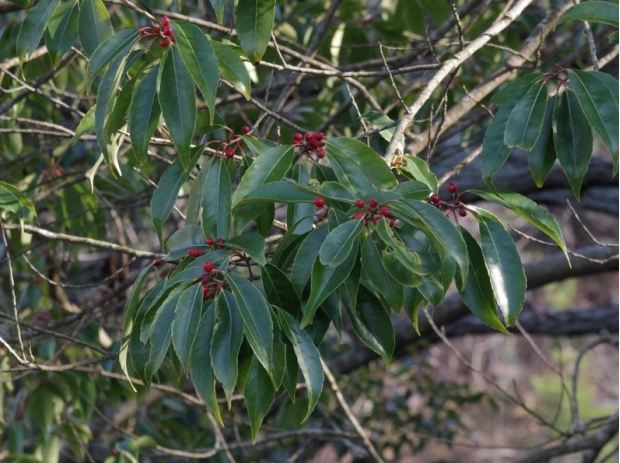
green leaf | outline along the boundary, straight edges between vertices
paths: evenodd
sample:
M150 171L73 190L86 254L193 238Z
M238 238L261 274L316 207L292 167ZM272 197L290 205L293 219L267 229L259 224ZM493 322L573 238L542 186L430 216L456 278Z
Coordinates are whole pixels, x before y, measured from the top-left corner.
M373 150L363 143L357 140L342 137L325 139L327 157L340 183L356 196L361 196L372 193L378 190L387 190L396 186L396 179L384 159Z
M238 37L242 48L248 57L251 63L258 64L264 54L270 39L275 17L275 0L238 0L235 11L235 25Z
M95 128L95 115L96 105L93 105L87 112L83 117L79 123L74 135L67 143L68 145L72 145L80 139L82 135L91 130Z
M237 364L237 359L241 345L243 340L244 330L243 320L234 297L231 293L224 291L219 294L216 300L216 322L211 343L211 353L213 370L217 378L222 384L228 403L229 410L232 403L232 396L237 380L238 369Z
M229 46L213 40L211 42L219 64L219 70L223 77L230 81L239 92L248 100L250 99L251 81L249 74L243 62L237 53Z
M290 168L293 160L294 152L294 147L289 145L282 145L270 148L263 152L252 164L247 170L241 179L237 188L233 196L233 205L236 206L249 194L264 184L280 181Z
M212 412L220 425L224 427L220 412L216 394L215 377L211 363L211 345L215 323L215 308L212 302L205 310L198 326L197 331L190 358L190 369L192 380L196 390L207 406Z
M362 286L360 286L355 310L349 304L345 304L348 315L354 330L358 337L371 349L380 355L387 366L395 349L395 334L391 319L389 315L372 293Z
M304 312L301 323L302 328L312 323L316 311L323 301L343 283L350 274L353 267L357 260L357 254L358 240L356 237L352 247L353 251L349 253L344 261L339 266L329 266L323 265L317 256L312 267L311 289L307 303L302 312Z
M302 298L304 288L312 272L312 266L319 253L321 247L329 232L327 226L322 226L312 231L300 245L293 263L291 274L291 281L298 295Z
M253 204L267 204L275 202L290 204L299 203L312 203L318 192L311 193L300 189L294 182L283 180L262 185L258 187L242 199L238 205Z
M180 159L176 159L166 170L160 179L157 188L154 192L150 203L151 209L151 215L158 238L163 247L163 239L162 230L163 224L170 214L173 208L180 190L189 177L189 170L184 170ZM195 165L202 154L203 146L199 146L194 152L190 161L191 166Z
M554 110L557 97L553 96L547 102L543 124L539 138L536 144L532 149L528 157L529 165L532 176L536 184L540 188L542 186L553 166L557 157L553 141L552 130L552 123Z
M83 51L87 56L91 56L101 43L110 37L113 33L111 22L106 8L102 0L83 0L80 4L79 27L79 36Z
M149 142L155 131L158 125L161 113L159 102L157 95L157 79L159 71L159 64L150 70L138 84L133 95L129 110L129 121L130 137L134 154L138 163L142 165L147 161L148 157Z
M321 246L319 253L319 257L322 264L328 266L333 267L341 264L353 250L353 245L357 243L359 234L362 232L364 224L363 220L351 220L340 225L331 231Z
M507 102L508 99L515 93L523 96L535 82L543 76L542 72L532 72L521 77L509 83L505 86L496 94L490 100L495 104L501 105Z
M265 256L265 240L263 236L255 233L248 233L231 238L226 241L226 246L233 249L243 252L253 259L257 263L262 266L266 265L267 262Z
M205 179L203 186L201 203L202 207L201 223L203 230L205 236L215 239L221 238L228 239L231 233L232 219L231 213L232 203L232 186L230 177L226 163L223 158L214 158Z
M87 71L88 75L88 84L92 83L95 78L99 75L108 64L121 54L128 54L136 43L140 38L140 32L136 30L127 29L119 32L111 36L99 45L92 55L88 63Z
M437 191L437 178L430 170L428 163L420 158L413 156L403 156L407 163L400 168L425 185L432 191Z
M618 95L618 82L611 88L598 78L603 73L595 72L587 72L569 69L569 88L572 89L589 123L611 153L614 164L613 176L618 172L618 157L619 147L618 134L619 118Z
M187 225L184 227L179 229L172 234L167 241L166 246L170 253L174 251L182 251L183 256L190 247L199 246L205 246L205 238L200 227L196 225ZM169 261L172 258L166 256ZM178 256L177 258L182 256Z
M487 325L492 328L504 333L508 334L508 332L497 315L495 300L493 296L493 289L480 246L465 228L461 227L461 232L468 249L468 253L470 261L470 266L466 286L459 292L463 301L473 314Z
M528 198L510 190L496 189L495 192L485 187L480 187L476 188L470 188L468 191L479 196L488 201L496 203L508 208L526 220L548 236L558 245L570 262L566 245L561 230L556 221L547 211Z
M311 202L305 202L300 204L294 204L287 208L287 216L286 221L288 227L295 225L297 233L304 233L312 230L314 225L315 205ZM297 184L307 185L311 180L310 174L302 163L296 163L293 167L290 175L293 181Z
M146 278L154 265L150 264L144 267L136 279L131 292L126 302L124 309L123 326L122 339L118 357L121 368L134 392L137 392L130 378L127 365L127 358L129 351L129 347L130 337L133 330L135 317L139 306L140 294Z
M504 137L504 143L510 148L517 147L529 151L534 147L540 135L544 119L545 111L547 100L547 85L543 82L532 86L528 92L518 101L507 120Z
M379 236L383 241L392 251L394 255L409 272L419 275L426 273L423 269L421 260L419 254L411 250L398 239L390 228L386 220L381 220L376 224L376 229Z
M184 370L188 371L190 367L190 355L197 332L203 303L203 290L200 284L196 284L184 290L179 299L175 312L175 317L172 323L172 344Z
M402 307L403 301L403 286L392 278L389 273L383 265L381 256L373 240L369 237L367 237L361 247L361 258L362 268L372 284L388 303L391 308L397 311Z
M182 59L178 47L173 46L165 56L161 67L159 93L159 102L170 136L176 147L183 166L186 171L190 169L190 146L196 123L196 104L195 87L192 77Z
M597 1L587 1L573 6L567 11L557 20L556 25L558 25L571 20L579 20L607 24L611 25L617 28L619 27L619 10L618 5L609 2Z
M172 21L170 24L174 32L174 37L182 58L186 66L193 78L198 88L205 99L210 115L210 123L213 124L215 115L215 104L217 88L219 83L218 61L210 41L198 27L185 22L176 22Z
M382 251L381 256L381 261L388 274L397 282L405 286L414 287L418 286L422 283L421 276L417 273L412 271L402 263L402 256L397 255L397 251L394 251L394 248L390 248Z
M275 398L275 390L268 374L256 357L253 357L243 389L243 393L247 406L247 410L249 417L252 437L252 441L255 442L261 425L264 418L267 414L273 403Z
M210 3L215 13L217 20L220 24L223 24L224 14L225 9L227 1L228 0L210 0Z
M79 16L79 5L77 0L73 0L58 7L48 23L45 35L45 41L52 63L53 68L57 67L62 57L74 44L78 38Z
M608 40L609 38L610 43L618 44L620 40L619 33L620 32L616 31L608 35Z
M234 274L225 272L224 275L234 294L244 322L246 338L259 361L264 366L267 371L270 371L272 356L273 328L269 306L263 296L253 284L245 278Z
M109 110L109 114L105 121L104 130L104 137L107 139L111 139L115 138L120 130L124 130L127 122L127 115L136 82L136 80L132 79L126 83L114 98L112 109Z
M201 211L201 205L203 189L206 176L209 170L207 166L205 165L196 176L192 183L188 199L185 214L186 212L186 224L198 224L199 218L199 214Z
M263 285L267 299L271 305L281 308L296 318L300 310L300 302L294 287L286 274L272 263L268 263L260 268Z
M392 124L395 122L386 115L381 112L375 111L370 111L362 114L362 119L368 122L370 126L373 130ZM380 131L379 134L386 141L390 142L396 130L396 126L395 125L390 128ZM398 150L399 148L402 153L404 145L404 138L402 135L399 141Z
M580 200L580 188L592 155L593 139L592 131L589 123L578 102L577 98L573 92L567 91L558 97L555 106L553 124L553 136L556 153L562 167L565 172L576 198Z
M38 3L30 10L21 24L17 37L16 44L16 51L21 65L37 48L49 21L60 3L60 0L43 0Z
M485 265L488 272L495 297L507 327L515 324L522 309L526 290L526 276L515 243L498 220L489 214L479 214L475 214L479 224L481 239L481 247Z
M428 186L421 182L413 180L401 182L395 189L394 187L393 192L397 194L406 199L413 199L422 200L428 198L432 191Z
M172 291L158 309L150 328L149 340L151 345L151 352L149 360L146 366L146 372L147 376L152 376L159 368L162 364L171 342L172 336L171 326L175 317L176 308L180 298L184 291L180 288Z
M289 314L282 310L278 310L278 315L283 331L291 343L300 369L305 380L308 397L308 406L306 414L303 421L308 419L315 407L320 397L322 391L324 380L323 369L319 352L308 333L302 329L297 321Z
M31 202L21 191L12 185L2 181L0 181L0 210L8 210L18 215L20 218L23 217L24 209L29 210L32 214L36 216L36 211L33 204Z

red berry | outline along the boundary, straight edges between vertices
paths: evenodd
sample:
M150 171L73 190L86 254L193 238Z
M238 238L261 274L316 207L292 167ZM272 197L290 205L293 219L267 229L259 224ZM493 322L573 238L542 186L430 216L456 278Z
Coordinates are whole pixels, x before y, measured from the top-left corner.
M325 206L325 202L323 198L319 197L316 197L314 200L314 205L319 208L323 208Z
M201 256L202 254L203 253L199 250L195 248L190 248L188 251L188 255L195 258Z
M222 238L218 238L220 239L217 239L217 244L219 245L223 245L225 242L226 241Z
M325 146L325 142L321 141L319 142L318 143L318 147L323 147Z
M364 214L363 213L357 213L354 215L354 219L362 219L360 218L364 217Z
M305 140L309 142L315 139L315 134L311 133L307 133L305 136Z
M319 149L316 152L316 156L319 158L324 158L326 154L325 150Z
M248 134L249 134L251 130L249 126L243 126L242 128L242 132L247 135Z
M440 202L440 198L438 194L435 193L430 196L430 202L433 204L438 204Z
M324 139L325 138L324 133L320 132L316 132L318 133L315 133L315 139L318 141L320 141Z
M373 224L376 225L379 221L380 219L381 221L382 217L376 216L372 219Z
M465 217L467 215L467 211L463 209L459 209L458 214L460 215L458 216Z
M166 47L170 44L170 41L167 39L162 39L160 42L160 46L165 48Z
M372 208L374 208L378 206L378 202L377 199L373 198L369 200L369 206Z
M359 208L363 208L365 206L365 202L361 199L358 199L355 203L356 207Z
M203 270L207 273L208 273L212 272L214 268L214 264L210 261L208 261L203 264Z
M319 141L315 139L310 139L312 140L308 140L308 144L311 149L317 149L319 146Z
M205 241L207 245L211 246L216 242L212 239L214 238L208 237Z
M173 35L173 31L171 27L169 26L164 26L162 29L162 33L165 37L169 37Z
M391 216L390 215L390 211L389 209L384 207L385 208L381 208L379 212L382 216L387 217Z
M203 285L203 299L209 299L211 296L209 287L207 285Z
M390 218L389 223L389 227L393 227L395 224L395 220L394 218Z
M455 183L451 182L448 186L448 191L451 193L455 193L457 190L457 185Z
M231 159L229 158L233 158L235 153L234 154L234 150L229 148L225 150L225 157Z
M170 22L170 20L167 16L162 17L162 18L160 22L162 27L169 26Z
M161 258L157 257L155 258L154 258L152 262L154 266L158 266L162 264L163 260Z
M303 135L300 133L298 132L294 134L293 139L296 141L301 141L303 139Z

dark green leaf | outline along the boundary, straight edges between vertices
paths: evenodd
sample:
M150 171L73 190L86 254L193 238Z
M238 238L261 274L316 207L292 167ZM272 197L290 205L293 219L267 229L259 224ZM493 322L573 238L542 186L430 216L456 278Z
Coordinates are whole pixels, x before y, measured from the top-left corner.
M386 115L381 112L375 111L370 111L363 114L362 117L363 120L367 121L372 129L378 129L385 126L394 125L390 128L386 129L379 132L379 135L386 141L390 142L396 129L396 127L393 120ZM404 137L401 136L401 141L400 139L398 147L402 152L404 145Z
M311 203L317 195L300 190L294 183L283 180L262 185L258 187L242 199L239 203L240 205L249 204L255 204L279 202L288 204L299 203Z
M412 178L424 183L432 191L437 191L437 177L430 171L428 163L418 157L412 156L404 156L406 164L400 168L409 174Z
M203 290L200 284L196 284L184 290L179 299L175 312L175 317L172 326L172 344L184 370L188 371L190 367L190 355L199 324L203 302Z
M273 403L275 398L275 391L271 380L268 374L256 357L253 357L243 389L243 393L247 406L247 411L249 415L252 439L255 443L258 432L264 418L267 414Z
M325 225L312 231L300 245L295 258L291 272L291 281L298 295L302 297L304 288L312 272L312 266L319 253L320 249L328 234L328 229Z
M223 24L223 18L227 0L210 0L211 5L215 13L217 20L220 24Z
M300 301L291 282L284 272L271 263L260 267L263 285L268 301L273 305L281 308L296 318L300 310Z
M273 335L273 328L269 306L263 296L253 284L245 278L231 273L223 273L234 294L244 322L246 339L247 339L255 355L268 372L271 368Z
M534 72L525 75L509 83L505 86L496 94L492 97L491 101L496 104L501 105L505 103L515 92L521 96L522 96L529 90L530 86L534 85L538 79L539 79L544 75L540 72Z
M275 0L238 0L235 11L236 29L241 46L251 62L255 65L259 63L266 49L270 39L275 17Z
M618 136L619 118L618 95L618 82L616 81L614 87L608 87L598 77L603 73L597 72L587 72L569 69L569 86L573 91L589 123L611 153L614 164L614 176L618 170L618 157L619 145Z
M218 61L216 57L210 41L198 27L185 22L173 22L170 23L173 29L177 47L186 66L193 78L196 84L206 101L210 114L210 123L213 124L215 115L215 105L216 93L219 82Z
M149 340L151 347L151 352L149 360L146 366L146 372L147 376L152 376L160 367L164 359L170 345L172 336L172 332L171 328L175 315L177 304L184 290L179 288L171 292L158 309L150 327Z
M88 64L87 72L89 84L96 78L111 61L121 54L128 54L140 37L140 31L127 29L119 32L111 36L99 45L92 55Z
M315 407L320 397L323 386L324 378L320 355L311 338L300 326L298 322L290 315L283 310L279 310L278 315L283 331L291 343L297 359L298 364L306 383L308 398L308 408L304 420L308 419Z
M364 272L372 284L388 303L392 309L398 311L402 307L403 301L403 289L402 285L393 279L383 265L381 256L374 242L370 237L366 237L361 247L361 261Z
M497 314L495 301L493 295L493 290L482 252L478 244L465 228L461 227L462 234L467 246L470 263L470 267L466 286L459 292L463 301L473 314L490 327L507 334L508 332L502 323Z
M150 140L158 125L161 113L159 102L157 95L157 79L159 71L159 66L155 66L147 73L137 86L132 99L129 110L129 121L130 137L134 154L137 162L142 166L148 158L148 150Z
M528 92L518 101L507 120L504 137L504 143L510 148L517 147L529 151L534 147L540 135L544 119L546 103L547 103L547 87L545 83L539 83L532 86Z
M186 171L190 169L190 146L196 123L196 106L195 85L192 77L182 59L178 47L173 46L165 56L161 67L159 93L159 102L170 136L176 147L183 166Z
M340 225L331 231L321 246L319 253L319 257L322 264L328 266L332 267L340 265L346 259L353 249L353 245L357 243L359 234L362 232L364 224L363 220L351 220Z
M107 10L102 0L83 0L80 4L79 27L79 36L83 51L87 56L91 56L100 44L113 35L113 30Z
M428 186L421 182L413 180L409 180L398 184L398 185L393 191L397 194L406 199L415 199L420 200L428 198L432 191Z
M38 47L46 27L52 16L60 3L60 0L44 0L36 4L27 14L21 25L17 36L16 47L17 56L19 57L20 65L23 65L24 60L29 57L32 52Z
M247 233L232 238L226 241L226 246L233 249L243 252L253 259L257 263L262 266L267 264L265 256L265 240L261 235L254 233Z
M515 325L525 299L526 285L525 273L515 243L498 220L489 214L479 214L475 215L479 223L481 238L481 247L485 265L488 272L495 297L507 326Z
M217 378L222 384L230 409L233 392L237 381L238 368L237 365L237 359L243 338L244 330L243 320L234 297L231 293L224 291L219 294L216 300L216 322L211 343L211 354L213 370Z
M547 102L543 124L539 138L536 144L532 149L528 157L531 174L536 184L540 189L546 179L554 164L556 159L556 155L552 133L552 123L556 97L552 96Z
M77 0L73 0L58 7L51 18L47 26L45 37L45 42L54 68L57 67L62 57L74 44L78 37L79 5Z
M392 249L382 251L381 256L382 265L383 265L389 275L395 280L403 285L413 287L417 286L421 284L421 276L417 273L413 272L402 263L402 257L399 257L393 249Z
M287 224L289 227L295 224L297 232L301 234L313 230L315 207L312 202L305 202L303 203L293 204L287 208ZM302 163L296 163L292 169L291 178L295 183L295 185L307 185L311 182L311 177L307 170Z
M559 161L565 172L575 196L579 201L581 185L591 159L593 143L592 131L588 120L582 110L573 92L567 91L558 97L555 107L553 123L553 134L555 150Z
M376 225L377 232L385 244L391 249L393 254L409 272L420 275L426 272L423 270L421 260L418 254L412 251L407 247L397 238L389 227L386 220L380 220Z
M201 204L202 208L201 222L205 236L215 239L221 238L226 239L230 238L232 219L231 213L232 203L232 186L230 176L225 162L220 158L214 158L210 167L203 185Z
M611 25L617 28L619 27L619 9L617 4L601 1L587 1L573 6L567 11L557 20L556 25L558 25L571 20L579 20L607 24Z
M328 159L340 183L356 196L361 196L372 193L377 190L385 190L393 188L397 184L396 179L384 159L362 142L348 138L331 138L326 140L326 150Z
M171 252L176 250L182 251L182 255L186 254L186 250L195 246L205 246L205 238L200 227L196 225L188 225L179 229L171 235L166 244L166 248Z
M204 166L197 175L192 183L187 203L186 211L186 224L198 224L203 191L205 179L208 172L209 171L208 166Z
M249 74L238 54L229 46L213 40L211 42L219 64L219 70L223 77L230 81L241 94L248 100L250 99L251 82Z

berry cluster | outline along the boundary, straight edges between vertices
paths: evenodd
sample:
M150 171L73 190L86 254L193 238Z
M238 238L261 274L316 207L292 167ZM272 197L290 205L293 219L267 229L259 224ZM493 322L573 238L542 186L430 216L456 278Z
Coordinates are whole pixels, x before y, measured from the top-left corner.
M170 19L165 16L161 19L160 24L154 24L151 26L140 28L140 32L143 37L161 37L160 44L161 47L166 47L175 41L173 30L170 25Z
M224 282L216 278L215 278L220 271L221 270L215 269L214 263L210 261L206 261L203 265L203 269L205 273L200 279L200 283L203 289L203 299L209 299L212 297L216 297L223 288Z
M224 246L225 242L224 238L220 238L216 240L210 237L205 239L205 243L213 248L220 248ZM207 252L196 248L188 248L188 255L193 258L196 258L201 256Z
M323 149L325 145L325 135L321 132L317 132L315 133L307 133L305 136L300 133L295 133L293 138L294 140L294 145L299 148L299 154L309 154L314 152L319 159L324 158L326 154L325 150Z
M391 212L386 205L388 203L379 203L377 199L373 198L368 201L367 205L362 199L358 199L355 204L358 209L366 209L366 212L359 212L354 214L353 219L364 220L364 224L366 227L370 221L375 225L383 218L389 219L389 226L392 227L395 225L395 218L391 216Z
M457 220L456 213L461 217L467 217L467 211L464 204L460 200L462 193L457 194L458 188L456 184L451 181L448 185L448 192L453 195L451 200L443 201L437 193L433 193L429 198L430 203L439 209L444 210L447 217L451 212L456 221Z

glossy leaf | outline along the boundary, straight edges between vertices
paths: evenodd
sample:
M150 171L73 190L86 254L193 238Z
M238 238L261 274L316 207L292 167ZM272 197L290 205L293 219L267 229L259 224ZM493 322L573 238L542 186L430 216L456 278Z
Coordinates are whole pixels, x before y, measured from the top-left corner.
M431 191L437 191L437 178L430 170L428 163L420 158L413 156L404 156L406 164L400 169L410 174L413 178L426 185Z
M239 204L241 205L248 204L259 204L276 202L289 204L300 203L312 203L317 194L304 191L299 188L293 182L282 180L283 181L274 182L262 185L257 188L242 199Z
M262 266L266 265L267 262L265 256L265 239L261 235L254 233L245 233L245 234L234 237L226 241L226 247L245 253L257 263Z
M268 263L260 268L263 285L268 301L273 305L281 308L293 316L296 317L300 310L300 302L294 287L286 274L272 263Z
M89 83L93 81L103 70L108 64L121 54L128 54L131 49L140 38L140 32L136 30L125 29L111 36L99 45L92 55L89 61L87 70Z
M162 230L163 224L172 211L180 190L189 177L189 171L184 170L179 158L173 164L168 167L160 179L157 188L154 192L150 203L152 220L159 239L163 247L163 242ZM194 150L190 163L195 164L201 156L203 147L201 146Z
M548 98L543 124L539 138L535 145L530 152L528 158L530 170L533 178L538 188L542 187L557 158L553 141L552 130L552 123L556 97Z
M517 147L529 151L534 147L541 133L547 100L547 87L545 83L539 83L532 86L526 94L518 101L507 120L504 137L504 143L510 148Z
M179 299L175 312L175 317L172 326L172 344L184 370L187 371L190 367L190 353L195 339L199 324L203 302L203 290L200 284L196 284L184 290Z
M381 256L373 240L369 237L367 237L361 247L361 258L362 268L372 284L385 299L389 304L391 308L397 311L400 310L403 303L403 289L402 285L392 278L390 274L383 265Z
M319 399L322 391L324 381L324 377L320 354L307 332L302 329L296 319L283 310L279 310L278 315L283 331L293 347L299 368L305 380L308 397L308 406L304 421L309 418Z
M198 88L205 99L210 115L210 123L213 124L215 115L215 102L217 89L219 82L218 61L210 41L198 27L186 22L173 22L170 23L173 30L176 43L175 43L186 66L193 78Z
M211 43L219 64L219 70L223 77L230 81L239 92L248 100L250 99L251 82L249 74L238 54L228 45L212 40Z
M252 441L255 442L262 422L273 404L275 397L275 390L268 374L256 357L252 357L251 363L243 389L243 395L245 399L251 427Z
M589 123L611 153L614 164L614 176L618 170L618 154L619 150L618 131L619 124L618 85L617 80L614 87L608 87L598 77L604 73L596 72L587 72L575 70L568 70L569 78L569 86L573 91Z
M246 338L259 361L268 372L270 369L272 354L273 328L269 306L263 296L253 284L245 278L231 273L224 273L226 280L229 284L235 297L244 322Z
M386 220L381 220L377 223L376 230L380 237L383 241L391 250L393 254L409 272L420 275L426 272L422 269L422 263L418 254L409 249L397 238L389 227Z
M581 185L591 159L593 142L593 137L590 125L578 102L577 98L573 92L567 91L558 97L556 102L552 127L555 148L558 159L565 172L575 196L579 201Z
M36 50L47 26L59 4L61 0L43 0L38 3L28 12L19 29L16 44L16 51L21 65L23 65L24 60L28 58L32 52Z
M397 256L399 255L391 248L382 251L381 256L382 265L383 265L389 275L397 282L403 285L414 287L421 284L421 276L417 273L412 271L402 263L402 257Z
M210 353L215 323L215 308L213 302L205 310L198 326L197 331L190 358L190 369L192 380L196 390L207 406L212 412L220 425L224 427L220 412L216 394L215 377L211 363L211 357Z
M316 311L323 301L343 283L349 275L357 259L357 255L358 239L356 238L353 243L352 250L341 264L337 266L326 266L321 263L320 258L316 258L312 267L311 290L306 305L303 310L304 312L301 323L302 328L312 323Z
M75 0L59 6L52 16L47 26L45 34L45 41L53 68L57 67L62 57L75 43L78 38L79 16L79 3Z
M312 272L312 267L323 243L328 235L328 231L327 227L323 226L312 231L301 244L296 254L291 272L291 281L298 295L302 298L304 288Z
M210 0L210 3L215 13L218 23L222 24L223 22L223 17L227 1L228 0Z
M577 20L600 23L611 25L617 28L619 27L619 11L618 4L614 4L609 2L597 1L588 1L574 5L557 20L556 25L558 25L571 20Z
M164 359L170 345L172 337L172 331L171 327L176 313L176 307L184 290L176 289L169 294L158 310L152 323L149 336L149 340L151 345L151 352L149 361L146 366L146 371L147 375L152 375L159 369Z
M196 123L196 105L195 86L191 75L182 60L178 47L173 46L164 57L160 73L159 100L163 116L171 138L177 149L179 157L185 171L190 170L190 146Z
M237 359L243 338L244 331L243 320L234 297L231 293L224 291L219 294L216 300L216 322L211 343L211 353L213 370L217 378L222 384L228 403L230 410L233 391L237 382Z
M466 286L459 292L464 303L476 317L492 328L504 333L508 333L498 316L490 278L485 264L483 255L479 245L471 235L465 228L461 227L461 232L468 249L468 253L470 261L470 266Z
M251 63L258 64L266 49L270 39L275 17L275 0L238 0L235 11L235 25L237 33L241 46Z
M187 250L191 247L200 246L205 246L205 238L200 227L196 225L186 225L186 226L175 231L168 239L166 243L166 248L171 253L174 251L182 251L181 255L185 255ZM166 256L169 261L170 257Z
M522 309L526 290L526 277L517 248L513 240L498 220L488 214L476 214L480 229L482 254L486 268L488 272L495 297L507 327L515 324Z
M281 145L266 150L257 158L247 170L241 179L237 188L233 196L233 206L238 205L242 199L262 185L281 180L289 169L292 163L294 154L293 146L287 145Z
M202 228L205 236L215 239L228 239L231 233L232 219L231 213L232 203L232 186L230 176L225 161L219 158L214 158L205 179L202 190L201 203L202 208L201 219Z
M320 260L323 265L334 267L342 263L353 250L353 245L358 242L357 238L363 229L364 224L362 220L351 220L340 225L330 232L320 248L319 255Z
M385 190L393 188L397 184L396 179L383 159L373 150L363 143L359 141L343 137L326 139L326 157L329 161L340 183L356 196L361 196L372 193L377 190Z
M79 27L79 36L83 51L87 56L91 56L101 43L113 35L113 30L107 10L102 0L83 0L80 4Z
M157 79L159 71L159 66L154 66L142 79L137 86L132 99L129 110L129 121L130 137L134 154L138 163L142 165L147 161L148 157L149 142L155 131L158 125L161 113L159 102L157 95Z

